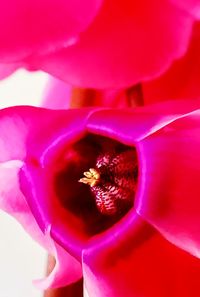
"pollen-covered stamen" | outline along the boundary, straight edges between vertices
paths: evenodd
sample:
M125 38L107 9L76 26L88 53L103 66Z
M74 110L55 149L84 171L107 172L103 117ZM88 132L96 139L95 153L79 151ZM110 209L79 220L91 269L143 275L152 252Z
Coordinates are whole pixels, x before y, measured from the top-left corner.
M98 157L96 163L96 169L93 168L86 172L84 172L85 177L79 180L79 181L91 186L91 190L94 195L97 207L102 214L107 215L114 215L122 213L125 209L130 208L133 204L133 202L137 184L138 166L137 162L137 158L135 149L129 149L118 153L114 151L106 152Z
M85 184L87 184L92 187L93 187L98 184L100 180L100 176L99 172L95 169L94 168L90 168L89 171L84 172L83 174L85 177L80 179L79 182L81 182Z

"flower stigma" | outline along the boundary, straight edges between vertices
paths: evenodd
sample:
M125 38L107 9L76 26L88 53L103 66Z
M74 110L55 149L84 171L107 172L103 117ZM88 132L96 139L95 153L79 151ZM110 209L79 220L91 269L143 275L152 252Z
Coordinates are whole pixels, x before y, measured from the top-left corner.
M80 179L79 182L81 182L85 184L87 184L92 187L97 185L98 184L100 180L100 176L99 172L95 169L94 168L90 168L89 171L84 172L83 174L85 177Z
M95 168L91 168L87 171L83 173L84 177L78 180L80 182L90 186L92 192L95 199L96 205L98 209L102 214L107 215L116 215L121 212L122 208L131 206L136 189L137 181L137 162L134 149L130 149L119 153L112 151L105 152L105 153L100 155L97 159Z

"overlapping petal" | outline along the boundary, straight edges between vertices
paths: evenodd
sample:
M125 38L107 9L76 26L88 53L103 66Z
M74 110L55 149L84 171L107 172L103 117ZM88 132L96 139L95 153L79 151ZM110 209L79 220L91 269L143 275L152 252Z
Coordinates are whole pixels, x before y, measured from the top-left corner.
M199 219L200 204L199 199L200 194L199 190L200 160L199 156L200 136L200 110L191 113L165 126L161 130L145 139L140 144L142 168L146 168L144 172L141 172L142 178L141 194L136 204L136 208L139 214L149 221L153 225L167 238L176 245L188 251L194 255L200 257Z
M174 4L180 6L180 7L188 12L188 11L198 19L200 18L200 1L198 0L171 0Z
M82 276L82 271L79 262L76 260L59 246L50 238L50 234L46 233L47 234L42 233L29 207L25 198L20 189L19 180L19 171L22 165L22 162L18 160L14 160L0 164L0 174L1 178L0 185L0 208L15 218L31 236L35 240L51 254L56 257L56 264L49 275L42 280L35 282L37 286L43 289L50 287L54 287L66 285L77 280Z
M80 263L72 256L68 253L51 239L50 234L45 235L48 236L49 244L51 246L51 250L49 251L55 258L55 265L50 273L45 278L37 280L34 281L34 284L40 289L45 290L50 288L54 288L63 287L71 284L78 280L82 277L82 269Z
M50 225L47 228L43 233L36 222L35 218L20 188L19 179L19 172L23 166L27 151L27 146L28 135L36 125L36 120L38 124L38 113L34 113L34 108L28 108L28 113L23 108L19 108L21 112L18 112L18 108L9 108L1 111L0 129L1 139L0 146L1 156L0 173L1 177L0 188L0 208L16 218L16 219L34 239L38 242L50 253L56 256L56 264L50 275L45 280L36 283L42 288L61 286L66 285L79 279L82 274L80 263L59 246L51 239L49 231ZM32 116L30 122L30 114Z
M141 162L141 183L139 188L135 206L138 213L153 225L167 238L175 244L195 255L199 257L200 248L199 243L198 221L200 208L199 199L198 183L199 177L199 157L200 133L199 129L200 125L200 118L199 111L190 114L191 110L199 109L200 105L199 101L181 101L154 106L155 110L151 106L143 108L137 117L137 113L131 112L125 115L117 111L114 113L108 111L103 113L99 112L94 114L91 118L90 125L90 131L110 137L127 144L135 143ZM121 125L121 121L126 121L126 125ZM193 202L188 205L190 200L190 196ZM119 122L119 118L124 119ZM97 124L100 122L101 117L101 125Z
M102 1L100 0L89 0L79 1L75 0L71 1L59 0L45 0L41 1L37 0L31 0L27 1L23 0L9 0L0 2L0 25L1 29L0 34L0 62L12 62L20 60L30 55L38 53L43 54L65 47L75 42L80 32L86 29L95 16L99 9Z
M109 88L113 87L118 88L130 86L144 80L149 80L166 70L174 60L184 55L189 44L193 22L199 14L199 3L194 1L192 3L176 1L149 1L143 0L139 3L119 0L115 1L91 0L80 1L46 0L42 2L37 1L10 0L1 3L0 22L1 29L0 36L0 63L13 63L17 61L16 67L23 66L31 70L41 69L71 84L82 87ZM7 64L4 67L11 67Z
M193 31L191 42L187 52L184 57L174 62L170 68L162 75L159 78L143 83L143 88L144 100L145 104L166 100L173 99L200 99L200 58L199 54L200 50L200 23L196 21Z
M148 79L157 75L166 69L171 63L175 59L183 55L186 51L191 32L193 21L192 16L173 4L169 1L148 1L144 0L139 3L130 0L125 2L121 0L114 1L110 0L104 2L97 16L87 30L84 31L80 36L79 42L65 49L63 49L52 54L39 57L31 57L28 61L34 68L38 68L48 72L67 82L77 86L92 87L98 88L123 87L135 84L139 81Z
M195 100L187 101L183 100L179 102L166 102L162 104L156 104L143 107L139 107L136 109L126 109L122 110L110 109L104 110L104 109L97 111L91 115L87 125L87 128L89 132L115 139L120 142L130 145L135 145L143 139L156 132L170 123L179 118L184 114L199 108L200 102Z
M22 65L16 63L12 64L5 64L1 63L0 66L0 78L1 80L5 78L10 75Z
M51 176L55 171L55 165L59 168L59 163L54 163L53 158L61 152L63 147L67 151L67 144L75 142L84 136L86 132L92 133L108 137L129 145L135 145L144 138L160 129L177 118L181 117L183 112L196 108L197 102L187 102L182 107L171 104L165 106L163 113L159 113L162 109L162 107L141 110L135 111L125 110L123 113L121 110L89 109L61 111L48 111L40 110L39 113L43 114L43 125L48 126L49 133L45 128L44 136L40 128L34 128L33 132L29 132L26 163L23 169L23 173L21 176L21 185L33 212L41 228L45 230L48 225L51 224L51 234L60 244L77 257L81 258L81 251L88 239L88 235L82 231L82 233L72 231L72 225L76 226L81 226L81 221L65 209L64 212L59 206L51 186ZM47 122L45 123L45 116L49 119L49 115L54 120L51 125ZM70 160L72 152L65 156L66 160ZM38 113L38 109L34 109L34 112ZM35 191L30 191L31 187ZM168 112L171 108L171 113Z
M174 297L179 296L185 297L196 296L200 293L199 280L200 266L200 262L190 255L176 247L167 241L151 227L143 222L140 218L135 218L134 228L130 228L128 232L122 233L115 244L110 245L105 242L94 248L84 251L83 256L83 268L85 285L89 296L102 297L118 297L125 296L130 297L135 296L156 297L154 296L163 297L170 296Z
M72 90L72 86L60 80L50 77L47 85L44 91L44 95L41 104L42 107L53 109L65 109L70 108L70 99Z
M199 257L199 211L200 211L198 182L200 174L199 168L200 126L200 101L169 102L135 109L127 109L121 110L100 108L56 111L29 107L18 107L5 109L0 112L0 129L1 139L0 148L1 162L6 162L11 164L17 160L24 163L23 168L15 173L19 178L20 187L26 200L28 209L33 215L43 232L56 242L55 247L61 248L61 256L65 255L65 249L71 256L66 255L66 261L70 261L69 266L63 266L64 274L55 276L51 275L58 285L63 285L63 277L67 272L65 267L77 267L73 272L74 280L80 277L79 265L74 256L83 264L86 286L90 294L94 289L97 297L106 296L121 296L123 291L129 296L134 292L148 296L166 296L165 292L172 296L182 295L187 297L190 292L198 290L197 283L200 268L197 259L193 255ZM76 152L70 149L73 144L85 137L87 133L98 136L103 136L130 146L135 146L138 154L139 164L139 179L134 208L124 217L109 229L96 235L91 235L85 231L85 227L78 215L70 210L61 206L52 185L52 177L59 169L59 154L64 152L65 162L70 162L71 158L79 162ZM175 269L179 269L179 277L176 281L177 286L166 289L166 279L171 281L172 270L175 276ZM187 278L188 273L193 276L187 283L187 288L183 290L180 284ZM84 158L91 153L86 145ZM116 290L116 279L120 281L119 291ZM159 277L163 287L156 285ZM156 228L168 241L164 239L157 233ZM18 151L13 143L18 140ZM142 274L145 279L145 286L141 280ZM66 277L66 282L73 281L70 277ZM66 192L74 190L69 187ZM191 255L181 250L187 250ZM47 286L48 281L42 285ZM172 269L171 259L174 265ZM102 296L102 286L104 290Z

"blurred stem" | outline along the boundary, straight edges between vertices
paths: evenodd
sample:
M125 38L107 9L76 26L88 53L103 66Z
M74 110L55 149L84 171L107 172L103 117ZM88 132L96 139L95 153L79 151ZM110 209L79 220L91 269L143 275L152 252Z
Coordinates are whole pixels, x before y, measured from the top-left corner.
M128 107L133 107L142 106L144 105L144 101L143 94L142 86L141 84L137 84L131 87L126 90L126 98Z
M74 87L71 94L70 108L90 107L94 106L111 107L115 108L130 107L135 107L144 105L143 97L142 84L137 84L126 89L114 90L102 90L90 89Z
M72 91L70 106L70 108L75 108L86 107L95 106L96 104L96 97L99 95L100 91L93 89L87 89L74 87Z

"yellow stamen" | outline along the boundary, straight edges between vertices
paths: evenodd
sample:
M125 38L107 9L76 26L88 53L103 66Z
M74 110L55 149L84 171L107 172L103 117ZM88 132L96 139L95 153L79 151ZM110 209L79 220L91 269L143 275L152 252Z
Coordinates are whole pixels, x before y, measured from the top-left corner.
M98 171L96 169L92 168L90 168L89 171L84 172L83 175L86 176L82 178L78 181L83 183L86 184L87 184L92 187L98 184L100 179L100 175Z

